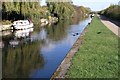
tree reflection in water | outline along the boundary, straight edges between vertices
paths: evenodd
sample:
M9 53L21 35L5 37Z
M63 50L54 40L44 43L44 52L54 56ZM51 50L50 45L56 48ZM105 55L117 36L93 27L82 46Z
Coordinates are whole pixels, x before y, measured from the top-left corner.
M88 16L84 17L83 15L79 14L79 18L78 16L76 16L72 18L70 18L71 24L70 22L71 25L78 24L79 24L79 22L83 21L87 18L90 16Z
M28 78L30 73L33 72L31 71L38 68L42 68L44 64L44 60L42 56L39 52L40 51L40 47L42 46L39 41L35 41L35 42L29 44L29 45L27 44L20 46L16 48L8 48L7 53L4 49L3 54L3 78Z
M43 49L46 45L48 46L52 44L53 45L57 43L52 43L53 41L58 42L57 45L58 45L55 49L58 48L59 50L59 43L60 45L62 41L66 41L67 37L71 36L72 32L73 32L81 26L77 25L78 27L74 28L70 25L78 24L78 20L80 19L77 19L72 21L68 20L66 21L62 20L55 24L48 25L41 29L35 32L32 35L33 39L34 38L38 40L33 42L27 43L25 41L24 45L18 45L17 47L13 48L9 47L9 42L11 38L6 39L6 37L3 41L6 46L5 48L4 46L2 53L3 51L2 59L3 57L3 74L3 78L29 78L31 73L35 71L37 69L42 70L42 68L45 68L47 70L46 68L45 57L43 58L42 54L45 56L51 54L44 54L42 53L41 49ZM44 49L47 50L48 50L48 47ZM54 69L55 68L50 68L50 70ZM69 45L67 49L70 47ZM53 50L53 51L54 52L56 50ZM61 49L65 50L62 48L61 48ZM41 71L40 75L42 73ZM40 53L41 51L41 55ZM48 58L49 60L49 57ZM51 75L51 72L50 73Z
M61 40L65 38L67 34L66 31L68 27L70 22L69 21L69 20L65 22L64 21L60 21L60 22L56 24L52 24L52 25L46 27L47 35L47 37L53 41L57 41Z
M87 18L80 17L78 18L71 18L71 19L66 21L62 20L60 21L56 24L54 24L46 26L47 36L47 37L53 41L59 41L63 39L67 36L67 32L66 32L70 27L70 23L72 25L77 24L81 21Z

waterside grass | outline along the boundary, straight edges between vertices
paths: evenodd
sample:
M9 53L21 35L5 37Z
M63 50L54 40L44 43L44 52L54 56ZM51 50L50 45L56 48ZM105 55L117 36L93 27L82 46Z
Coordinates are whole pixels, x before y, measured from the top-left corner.
M100 20L96 15L93 19L91 24L87 26L87 31L85 35L84 36L83 40L83 44L81 45L79 50L73 58L72 61L72 63L66 75L67 78L117 78L118 76L118 49L119 51L118 44L118 39L120 42L120 38L119 38L106 27Z

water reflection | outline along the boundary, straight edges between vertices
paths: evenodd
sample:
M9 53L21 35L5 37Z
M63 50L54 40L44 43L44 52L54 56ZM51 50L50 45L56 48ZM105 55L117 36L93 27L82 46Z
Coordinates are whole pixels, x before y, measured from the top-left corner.
M45 29L43 27L39 33L39 39L41 40L45 40L47 38L47 34Z
M77 24L84 19L82 16L77 17L79 16L77 16L72 18L71 19L71 24Z
M30 74L30 78L50 78L51 76L60 64L61 62L67 54L75 42L78 38L81 33L84 29L85 27L88 23L90 19L85 19L87 20L82 21L77 24L72 25L68 25L71 23L69 21L68 24L66 20L66 22L62 22L62 21L55 25L54 24L50 26L46 26L40 33L45 35L44 38L45 44L46 45L42 46L41 50L41 54L43 55L45 62L44 66L41 70L41 68L35 70ZM72 35L74 34L75 36Z
M8 78L24 78L29 77L29 72L30 74L32 70L43 67L44 63L44 59L43 59L42 55L39 54L39 46L41 45L38 45L38 42L34 42L36 43L33 43L29 45L22 46L15 49L10 48L10 50L9 48L6 54L3 50L3 60L4 58L3 62L4 60L3 69L4 67L3 72L3 77Z
M3 36L11 35L12 31L11 33L11 30L6 30L8 31L0 31L0 37L5 37Z
M47 33L47 37L53 41L57 41L61 40L65 38L67 34L66 31L69 25L69 20L65 22L63 21L59 21L59 23L51 25L52 26L47 26L46 29Z
M29 75L34 69L41 68L44 66L44 59L42 55L40 53L40 49L44 44L43 42L36 40L33 41L32 36L31 38L30 33L28 37L28 32L32 30L27 30L25 31L16 31L13 33L14 37L4 38L3 39L5 46L2 50L3 54L2 52L3 62L3 78L25 78L29 77Z
M71 23L68 19L68 21L60 21L59 23L51 24L50 24L39 29L33 31L33 29L23 30L15 31L8 37L3 37L3 41L2 39L1 44L2 46L4 43L3 52L3 77L6 78L50 78L51 76L64 58L67 54L79 36L83 30L90 20L89 19L85 19L87 20L80 21L76 23L76 22L71 25Z
M30 29L18 30L13 32L15 37L19 38L23 37L27 37L30 36L33 31L33 28L28 28Z
M15 47L20 45L24 43L33 42L33 39L31 37L31 33L33 32L33 28L28 28L30 29L21 30L17 30L13 31L9 30L8 31L4 31L1 33L7 32L11 33L5 36L6 35L2 35L2 42L1 40L2 44L3 44L6 46L11 45L9 46ZM5 45L5 44L6 44L7 45ZM4 48L4 47L3 46L3 48Z

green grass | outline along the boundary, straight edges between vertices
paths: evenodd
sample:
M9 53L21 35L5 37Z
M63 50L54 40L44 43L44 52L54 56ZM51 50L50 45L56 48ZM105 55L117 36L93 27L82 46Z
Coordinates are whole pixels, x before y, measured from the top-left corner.
M67 73L66 77L71 78L117 78L118 76L118 37L110 31L107 27L103 25L99 18L96 15L93 19L92 23L87 27L87 31L88 30L84 36L83 40L84 42L80 47L79 51L76 54L73 58L72 61L72 63ZM120 41L120 38L119 39Z

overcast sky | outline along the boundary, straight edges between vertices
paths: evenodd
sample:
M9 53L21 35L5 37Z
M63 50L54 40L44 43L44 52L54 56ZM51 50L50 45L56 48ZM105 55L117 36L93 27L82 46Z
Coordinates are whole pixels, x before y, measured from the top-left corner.
M91 8L92 11L97 11L102 10L108 7L112 4L118 4L118 3L120 0L72 0L74 5L83 6ZM45 5L45 1L47 0L41 0L41 5Z

